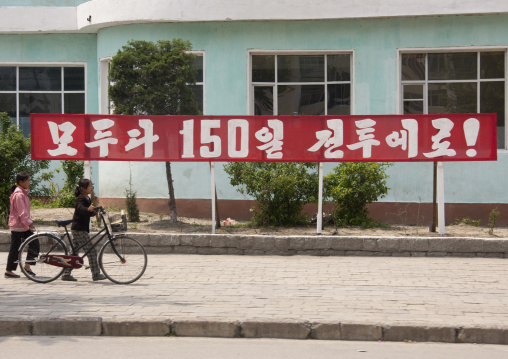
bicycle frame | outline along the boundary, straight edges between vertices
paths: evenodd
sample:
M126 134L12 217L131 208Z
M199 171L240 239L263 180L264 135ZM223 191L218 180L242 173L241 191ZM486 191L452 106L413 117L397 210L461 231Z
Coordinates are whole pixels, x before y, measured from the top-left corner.
M119 258L122 262L126 260L118 253L112 240L115 236L112 233L112 228L109 219L105 217L105 212L101 206L99 209L99 214L104 224L104 227L92 237L87 241L81 245L77 247L74 244L68 231L67 226L64 226L65 234L62 238L67 236L72 252L71 252L73 256L78 256L83 259L85 256L101 242L103 238L107 236L109 242L111 241L112 247L114 252ZM87 251L81 256L78 255L78 251L93 241L97 236L101 235L92 245L88 251Z

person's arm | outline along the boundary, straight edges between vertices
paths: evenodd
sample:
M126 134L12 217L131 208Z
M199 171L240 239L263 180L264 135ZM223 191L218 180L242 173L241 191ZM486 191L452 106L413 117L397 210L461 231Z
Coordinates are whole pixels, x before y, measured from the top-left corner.
M75 211L79 216L90 216L90 213L94 214L92 213L94 212L90 212L89 209L90 206L88 202L85 198L85 197L81 195L77 197L77 199Z

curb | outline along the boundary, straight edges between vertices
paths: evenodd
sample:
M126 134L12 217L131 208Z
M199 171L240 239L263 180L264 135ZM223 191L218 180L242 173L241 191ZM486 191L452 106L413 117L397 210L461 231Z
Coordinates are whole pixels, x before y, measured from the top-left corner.
M458 327L395 325L388 325L357 323L314 323L293 321L283 322L261 321L263 320L247 321L172 320L171 319L146 321L138 320L104 319L99 317L70 317L66 318L0 318L0 336L16 335L53 336L172 336L191 337L252 338L301 339L326 340L373 341L389 341L400 342L405 341L426 342L494 344L503 345L508 344L508 327L494 327L490 328L478 327Z
M189 254L212 255L273 255L286 256L299 255L322 256L382 256L405 257L472 257L495 258L508 258L508 238L502 238L430 237L358 237L336 236L285 236L251 235L195 234L126 233L130 236L140 241L145 248L148 254ZM0 251L8 251L10 244L10 233L0 232Z
M277 236L255 235L222 235L200 234L162 234L128 233L128 235L140 241L145 248L148 254L190 254L213 255L278 255L285 256L300 255L323 256L387 256L410 257L469 257L508 258L508 239L469 238L459 237L356 237L334 236ZM8 251L10 240L10 234L0 231L0 251Z

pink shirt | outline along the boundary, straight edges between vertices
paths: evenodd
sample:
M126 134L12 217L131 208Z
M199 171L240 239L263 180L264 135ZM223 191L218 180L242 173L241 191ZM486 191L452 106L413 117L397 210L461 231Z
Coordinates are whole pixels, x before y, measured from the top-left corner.
M10 204L11 206L8 224L11 231L18 232L24 232L33 227L33 222L30 216L30 201L27 195L29 191L22 188L19 185L15 190L10 197Z

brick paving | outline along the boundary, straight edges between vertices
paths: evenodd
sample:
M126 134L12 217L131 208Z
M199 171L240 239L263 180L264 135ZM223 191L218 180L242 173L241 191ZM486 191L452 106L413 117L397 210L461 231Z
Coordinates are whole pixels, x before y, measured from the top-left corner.
M79 322L86 318L103 323L169 323L167 328L182 328L175 324L189 322L201 323L196 332L188 328L179 334L214 336L213 325L233 323L231 333L223 336L246 336L293 337L289 327L281 331L273 328L273 324L286 325L298 323L310 330L296 337L320 337L314 329L321 324L332 331L320 338L333 339L388 339L394 328L402 328L406 339L425 340L430 338L421 334L421 330L450 328L444 338L429 337L435 341L469 341L508 344L508 261L501 258L482 258L348 257L196 255L151 254L148 259L148 267L143 277L137 282L129 285L116 285L109 281L93 282L89 270L80 269L72 272L79 282L64 282L60 280L47 284L34 283L23 277L19 279L0 279L0 335L9 335L8 327L23 320L29 323L28 334L48 334L34 331L34 322L45 319ZM249 331L246 324L251 322L272 325L272 329L263 327L257 331ZM5 266L7 253L1 253L0 266ZM105 334L104 324L95 334ZM348 325L357 328L348 334ZM420 334L413 334L410 330L420 330ZM396 341L402 336L393 334Z

